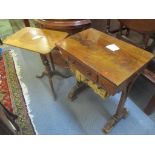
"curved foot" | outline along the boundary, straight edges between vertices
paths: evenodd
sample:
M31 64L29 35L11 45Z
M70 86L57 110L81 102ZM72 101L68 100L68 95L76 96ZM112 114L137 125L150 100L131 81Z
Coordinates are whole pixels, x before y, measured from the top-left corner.
M68 95L68 98L72 101L74 101L77 97L78 94L82 92L82 91L88 87L85 83L79 82L76 83L76 84L71 90Z
M72 90L68 95L68 97L70 101L74 101L77 97L77 96Z
M110 132L115 124L116 124L116 120L114 118L113 120L113 116L106 124L103 129L103 132L106 134Z
M120 114L116 114L112 116L112 117L105 125L103 129L103 132L107 134L108 133L110 132L115 125L120 119L125 118L128 116L128 112L126 108L124 108Z
M45 71L43 71L41 75L36 75L36 78L43 78L43 77L48 75L49 74Z

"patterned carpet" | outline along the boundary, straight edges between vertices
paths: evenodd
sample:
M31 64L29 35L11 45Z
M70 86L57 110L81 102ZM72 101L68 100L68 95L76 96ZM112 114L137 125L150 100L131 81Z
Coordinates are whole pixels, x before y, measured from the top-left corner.
M0 102L1 100L3 104L7 109L8 110L11 112L13 112L12 104L11 103L10 92L8 86L6 75L5 67L4 63L4 59L3 59L1 60L0 61Z
M49 135L63 134L67 135L72 134L103 134L101 129L106 121L114 111L116 105L118 101L119 94L104 101L100 99L97 95L90 90L83 93L74 103L70 103L67 98L68 92L74 84L74 79L63 79L54 77L54 82L55 88L59 97L57 101L53 101L49 84L48 79L44 78L40 80L36 80L35 76L39 73L44 69L39 56L35 54L25 50L11 47L10 49L15 49L16 56L13 55L13 61L12 59L12 55L9 51L4 54L4 59L2 65L6 75L5 79L7 79L7 84L8 85L4 84L6 88L2 91L7 91L9 95L2 93L0 97L3 98L3 101L8 100L2 103L20 117L17 119L21 129L21 134L34 134L34 128L37 134L51 134ZM112 131L110 134L114 135L119 134L155 134L155 124L154 126L155 119L150 118L143 113L143 108L146 104L150 98L150 93L155 91L146 81L144 78L139 78L141 79L137 80L133 88L127 101L126 105L130 113L128 117L125 121L121 120ZM2 33L2 39L11 34L17 30L23 27L21 20L0 20L0 37ZM20 67L20 75L17 73ZM24 91L23 87L27 87L26 91ZM0 80L2 83L2 76L0 76ZM11 105L10 107L9 100L11 100ZM14 63L15 63L16 69L15 71ZM8 97L4 97L5 94ZM1 86L0 92L2 92L1 87ZM31 119L30 122L29 115ZM35 127L33 128L31 124ZM3 74L4 77L4 71Z
M20 134L24 135L35 134L34 130L28 115L27 112L27 107L26 107L24 98L22 92L21 87L18 80L16 73L15 66L14 68L14 63L12 58L11 51L5 51L3 54L3 58L4 59L0 60L0 100L1 100L3 105L10 111L18 115L17 123L19 124L20 128Z

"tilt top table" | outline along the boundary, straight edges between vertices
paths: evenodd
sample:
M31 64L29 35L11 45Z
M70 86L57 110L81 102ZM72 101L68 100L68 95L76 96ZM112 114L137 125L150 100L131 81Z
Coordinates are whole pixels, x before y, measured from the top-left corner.
M71 36L58 43L57 42L57 46L61 51L63 56L69 63L72 68L79 73L80 77L76 75L77 82L76 86L74 86L72 90L69 94L69 98L72 100L75 99L76 95L84 88L85 84L89 84L91 81L91 85L95 83L96 87L91 87L99 90L104 88L108 95L114 95L119 92L121 92L121 96L116 112L104 127L103 131L108 133L117 122L127 114L127 110L124 107L125 102L129 91L133 83L137 77L143 70L149 62L153 59L154 55L142 49L136 47L118 39L92 28L91 28L78 33Z
M55 44L60 41L66 37L67 37L68 33L64 32L57 31L51 30L42 29L30 27L25 27L14 34L6 38L3 42L3 43L17 47L29 50L36 53L39 53L42 61L45 67L45 71L43 72L41 76L38 76L36 77L41 78L45 75L47 75L49 79L50 84L53 94L55 100L56 98L56 94L54 90L53 85L52 79L53 75L58 75L62 77L67 78L67 76L63 75L57 71L55 69L52 56L50 53L56 48ZM50 57L52 67L53 71L51 69L50 64L48 60L48 57Z

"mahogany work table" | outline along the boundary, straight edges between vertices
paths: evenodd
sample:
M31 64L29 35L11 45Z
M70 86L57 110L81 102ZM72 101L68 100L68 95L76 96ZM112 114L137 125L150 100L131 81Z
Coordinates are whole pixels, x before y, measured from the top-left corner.
M115 113L112 117L106 124L103 129L104 132L109 133L112 128L119 120L127 115L127 111L124 107L125 102L130 89L131 89L132 85L137 77L141 73L148 63L152 60L154 56L150 53L144 50L127 43L97 30L92 28L91 28L78 33L71 36L56 44L59 49L60 49L63 56L69 63L70 66L76 70L77 70L89 80L96 84L99 89L101 88L105 90L109 95L114 95L119 92L121 92L120 100ZM69 94L70 99L74 100L77 94L85 87L85 83L81 81L77 81L77 83Z
M45 67L45 71L39 76L37 76L37 78L41 78L45 75L47 75L49 79L49 81L52 91L55 100L56 98L56 94L53 87L52 77L55 75L57 75L65 78L69 77L62 74L55 70L55 66L54 65L52 56L50 53L56 48L55 43L59 41L60 41L66 37L67 37L68 33L59 31L43 29L36 28L30 27L25 27L14 34L6 38L3 42L3 43L17 47L29 50L36 53L39 53L42 61ZM51 65L50 64L49 60L48 62L48 57L50 57L51 63ZM52 70L51 67L49 66L52 66Z

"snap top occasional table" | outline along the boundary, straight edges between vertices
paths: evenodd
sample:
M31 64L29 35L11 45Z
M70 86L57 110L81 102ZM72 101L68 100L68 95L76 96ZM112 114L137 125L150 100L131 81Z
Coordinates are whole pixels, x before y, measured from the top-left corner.
M81 91L88 85L95 90L96 93L103 97L106 97L110 95L114 95L119 92L121 92L120 100L115 113L112 117L106 124L103 129L104 132L108 133L112 128L119 120L127 115L127 111L124 106L127 96L132 85L137 77L141 73L148 63L152 60L154 56L150 53L144 50L129 44L92 28L86 30L71 36L58 43L57 42L57 46L61 51L63 56L69 63L71 67L75 74L77 80L77 84L73 88L69 94L69 99L74 100L77 94Z
M47 75L49 79L49 81L52 91L54 98L55 100L56 98L56 94L53 87L52 77L55 75L57 75L65 78L69 77L62 74L55 70L55 66L54 65L52 55L49 53L56 48L55 43L62 40L63 39L69 34L65 32L63 32L52 30L41 29L37 28L27 27L25 28L24 28L12 35L7 38L3 41L3 43L21 48L29 50L35 52L39 53L42 61L45 67L45 71L39 76L36 77L41 78L45 75ZM51 70L50 64L48 60L48 57L50 57L52 69Z
M36 27L41 28L56 30L60 31L67 32L69 35L74 34L83 30L87 29L91 24L91 20L87 19L37 19L33 20L33 21ZM58 50L55 50L55 51L51 53L55 64L56 64L64 68L64 69L68 69L68 64L66 63Z

